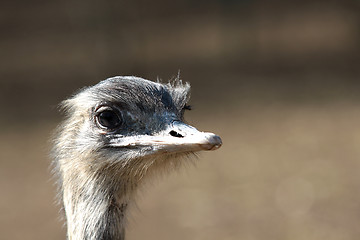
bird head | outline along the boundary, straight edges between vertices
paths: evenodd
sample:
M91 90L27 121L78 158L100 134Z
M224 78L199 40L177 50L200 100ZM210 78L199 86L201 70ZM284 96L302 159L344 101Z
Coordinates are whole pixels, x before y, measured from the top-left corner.
M189 99L190 85L179 80L168 84L155 83L138 77L114 77L103 81L94 86L83 89L71 98L63 102L63 106L67 113L67 119L61 128L61 134L57 149L61 149L64 159L74 159L74 155L82 156L82 162L78 165L85 165L93 169L97 166L118 166L123 169L128 169L127 174L138 172L144 173L150 166L165 162L169 159L204 150L214 150L220 147L222 143L220 137L212 133L202 132L184 122L184 113L189 107L187 103Z

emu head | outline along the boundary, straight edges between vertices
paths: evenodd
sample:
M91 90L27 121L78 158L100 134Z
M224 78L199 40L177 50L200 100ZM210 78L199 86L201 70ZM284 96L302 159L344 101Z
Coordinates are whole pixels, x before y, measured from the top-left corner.
M71 98L63 102L63 107L67 114L66 119L58 130L53 153L55 173L58 177L60 198L64 207L67 223L69 239L124 239L124 217L127 205L131 202L134 191L144 177L165 169L174 168L183 162L178 158L202 150L212 150L221 147L221 139L214 134L201 132L184 123L184 111L189 108L186 104L189 98L189 92L190 86L178 80L171 84L162 84L135 77L114 77L101 82L93 87L85 88Z
M71 98L63 102L63 106L67 113L67 119L60 128L59 135L55 147L55 162L62 182L78 180L83 176L86 182L91 176L102 179L101 182L113 183L116 189L131 189L152 169L160 168L175 167L180 164L178 157L199 151L218 149L221 145L221 139L214 134L201 132L191 126L184 123L184 111L189 108L187 104L190 87L188 83L184 84L179 80L165 85L134 77L114 77L101 82L95 86L84 89Z

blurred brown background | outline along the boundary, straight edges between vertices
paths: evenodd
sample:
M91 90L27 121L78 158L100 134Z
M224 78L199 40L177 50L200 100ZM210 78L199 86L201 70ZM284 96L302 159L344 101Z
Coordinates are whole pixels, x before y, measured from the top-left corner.
M219 151L201 154L196 167L191 167L156 181L138 199L139 209L132 211L127 232L128 239L209 239L278 240L359 239L360 205L360 80L360 0L325 1L189 0L124 1L120 0L96 1L91 0L15 1L5 0L0 3L0 209L0 239L10 240L25 239L65 239L65 231L59 218L58 208L54 203L55 190L50 179L48 153L51 145L49 141L52 131L62 118L55 106L80 87L94 84L103 79L117 75L135 75L154 80L158 77L166 81L181 71L182 79L192 84L192 104L195 110L187 113L187 119L201 130L213 131L222 137L224 144Z

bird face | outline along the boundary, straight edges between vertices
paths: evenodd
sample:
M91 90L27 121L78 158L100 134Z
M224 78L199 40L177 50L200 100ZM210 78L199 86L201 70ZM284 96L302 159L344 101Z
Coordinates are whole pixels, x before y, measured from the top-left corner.
M108 145L113 148L138 149L146 155L152 154L179 153L194 152L204 150L215 150L221 146L221 138L211 133L200 132L195 128L177 119L175 115L169 115L153 117L153 119L160 118L166 118L161 120L163 123L161 127L158 131L152 132L148 130L140 134L132 135L112 134L109 137ZM101 116L96 117L100 123L101 120ZM119 119L114 114L113 117ZM113 121L117 123L117 120Z
M189 108L186 104L189 99L189 92L190 86L178 80L171 84L162 84L135 77L114 77L82 90L71 98L63 102L63 107L67 114L64 123L59 127L53 151L54 161L54 170L59 177L58 181L68 225L68 235L70 239L123 239L124 217L128 203L130 203L138 187L145 179L162 170L173 169L183 164L178 158L187 154L203 150L213 150L218 148L222 145L221 138L212 133L201 132L184 122L184 111Z
M80 146L88 151L97 152L112 156L112 159L137 159L152 156L183 154L206 150L214 150L219 148L222 143L220 137L212 133L202 132L184 122L184 111L189 108L186 104L189 98L189 85L180 82L173 84L162 84L135 77L116 77L104 81L92 87L86 89L65 102L65 107L80 119L77 136L78 140L75 145Z

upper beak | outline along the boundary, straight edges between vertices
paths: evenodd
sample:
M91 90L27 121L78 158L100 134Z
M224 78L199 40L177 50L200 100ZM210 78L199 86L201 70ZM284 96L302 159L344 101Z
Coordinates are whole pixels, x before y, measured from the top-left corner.
M165 130L155 135L146 135L127 137L121 138L111 143L112 146L117 147L151 147L151 149L157 152L167 152L171 153L186 152L193 152L205 150L215 150L221 147L222 143L221 138L213 133L205 132L200 132L195 128L191 126L179 121L175 121Z

